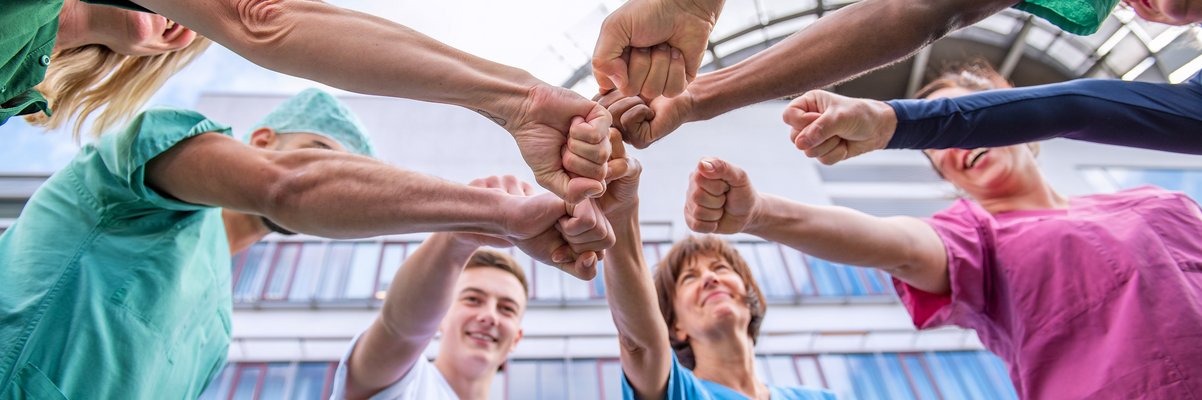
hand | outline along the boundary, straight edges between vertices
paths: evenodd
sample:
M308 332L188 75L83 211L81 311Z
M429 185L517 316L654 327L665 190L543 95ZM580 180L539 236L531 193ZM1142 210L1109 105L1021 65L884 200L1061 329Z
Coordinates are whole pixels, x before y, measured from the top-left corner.
M638 206L638 192L639 180L642 169L641 164L636 158L626 156L621 134L616 128L611 128L610 140L614 145L609 167L610 174L607 178L607 190L599 200L602 211L612 221L616 217L632 215Z
M566 89L551 86L544 83L533 87L512 121L498 121L512 133L524 159L531 168L539 184L570 203L575 204L585 199L599 197L604 190L604 179L607 173L606 163L610 156L610 146L607 140L611 117L605 108Z
M694 99L687 90L679 96L671 98L663 97L654 98L648 106L640 97L625 97L616 90L599 97L600 104L607 107L612 116L614 123L621 133L624 141L640 149L646 148L652 143L670 134L688 120L694 105Z
M511 176L496 176L474 180L468 185L499 190L512 195L511 202L502 208L507 214L505 218L509 222L506 227L507 235L500 239L513 244L532 258L540 262L553 266L581 279L590 279L596 275L595 264L599 257L594 253L576 254L569 244L556 229L557 222L568 214L563 200L550 193L534 195L532 186ZM493 245L490 236L477 234L459 234L469 240L475 240Z
M753 188L748 177L742 169L715 158L702 158L696 171L691 174L689 187L686 198L685 213L686 222L691 229L700 233L711 233L731 234L745 231L756 213L757 193Z
M603 23L592 61L594 76L603 92L616 88L628 97L638 95L651 99L661 96L675 97L684 91L686 85L696 77L708 40L723 6L723 0L631 0L610 14ZM656 51L646 50L654 46Z
M897 125L897 116L890 105L876 100L851 98L815 89L790 102L782 118L792 128L790 138L798 149L804 151L806 155L828 165L875 150L882 149L890 142Z

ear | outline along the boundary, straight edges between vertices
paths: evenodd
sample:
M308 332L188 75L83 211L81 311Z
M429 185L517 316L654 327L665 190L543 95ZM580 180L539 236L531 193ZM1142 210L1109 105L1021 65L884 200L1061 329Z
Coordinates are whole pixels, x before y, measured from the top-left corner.
M672 335L679 341L683 342L687 342L688 338L687 332L680 327L679 322L673 323L672 331Z
M520 342L524 335L524 331L523 330L519 328L516 333L512 346L509 350L508 353L512 354L516 349L517 346Z
M278 140L278 136L273 129L264 127L256 130L251 134L250 145L257 148L273 148Z

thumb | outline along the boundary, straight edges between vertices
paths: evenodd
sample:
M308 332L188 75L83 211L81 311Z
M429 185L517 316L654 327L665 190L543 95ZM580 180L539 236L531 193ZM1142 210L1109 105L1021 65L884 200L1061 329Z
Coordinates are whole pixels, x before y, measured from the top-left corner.
M837 121L828 114L822 114L818 116L795 136L794 141L795 146L800 150L807 150L819 145L837 134L837 130L834 126Z
M605 185L599 181L583 177L569 178L563 171L559 172L566 179L564 195L563 199L570 204L574 204L591 198L595 198L600 196L604 193Z
M746 179L746 175L743 170L720 159L711 157L706 157L701 159L698 166L698 171L704 178L711 179L721 180L727 183L731 186L740 186Z
M628 92L634 89L626 88L628 80L627 73L628 68L627 63L623 56L624 51L629 45L629 35L622 33L630 30L617 28L618 22L608 19L604 23L594 51L592 60L593 74L602 92L616 88L627 96L634 95Z

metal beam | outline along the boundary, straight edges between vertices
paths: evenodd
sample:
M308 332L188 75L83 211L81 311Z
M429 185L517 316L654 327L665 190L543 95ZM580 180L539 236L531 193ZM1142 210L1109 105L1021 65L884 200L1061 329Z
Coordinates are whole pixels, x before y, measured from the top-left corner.
M1004 78L1009 79L1021 58L1024 49L1026 44L1026 39L1033 25L1033 15L1027 15L1023 21L1023 25L1014 36L1006 55L998 71Z
M922 48L914 57L906 91L906 98L912 98L920 87L922 83L926 69L929 63L931 46L929 45Z

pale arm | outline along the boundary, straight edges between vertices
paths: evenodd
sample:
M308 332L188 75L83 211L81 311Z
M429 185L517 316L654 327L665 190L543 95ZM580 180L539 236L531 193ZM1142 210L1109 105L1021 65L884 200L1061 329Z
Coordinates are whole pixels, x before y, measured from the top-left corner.
M757 206L744 232L791 247L807 254L834 262L881 269L896 278L914 287L931 293L942 294L950 293L947 259L943 242L926 222L910 217L877 217L844 207L806 205L776 196L761 193L757 197Z
M268 69L313 80L350 91L458 105L478 112L511 132L540 185L573 203L600 194L610 148L603 143L611 122L605 109L570 91L543 83L524 71L467 54L389 20L315 1L303 0L133 0L138 4L184 25ZM566 146L566 155L560 152Z
M409 372L438 331L438 327L454 299L454 286L466 263L478 245L455 234L441 233L430 236L403 264L394 276L380 315L360 338L348 361L346 398L350 399L370 397L397 381Z
M293 231L333 238L351 238L416 232L461 231L530 237L540 233L545 226L517 226L526 216L512 215L525 199L508 196L498 191L465 186L418 173L402 170L369 158L327 150L269 151L248 146L230 137L214 133L206 133L181 142L148 163L145 178L150 186L163 193L186 202L220 207L264 216Z

